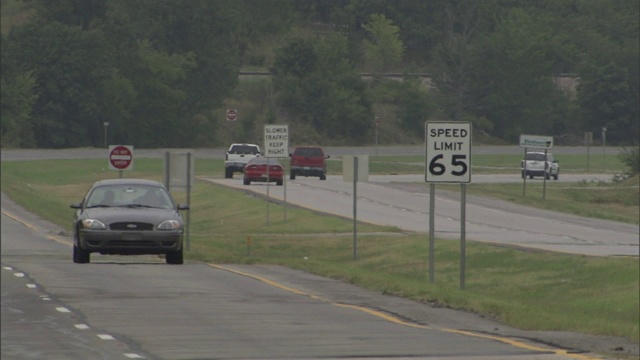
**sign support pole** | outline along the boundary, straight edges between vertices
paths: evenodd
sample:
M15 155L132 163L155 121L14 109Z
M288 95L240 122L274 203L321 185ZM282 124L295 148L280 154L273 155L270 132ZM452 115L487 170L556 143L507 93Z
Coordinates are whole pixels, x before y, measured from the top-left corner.
M466 184L462 183L461 186L461 227L460 260L460 289L465 289L465 279L466 257Z
M527 196L526 195L526 188L527 170L527 163L526 159L527 149L525 146L524 150L523 161L524 165L523 167L524 171L522 175L523 179L523 197Z
M271 225L270 224L269 208L270 196L270 180L269 163L267 159L267 187L266 191L267 197L266 205L267 221L267 226Z
M190 208L191 188L191 161L192 157L190 151L187 155L187 166L186 196L187 204ZM186 250L190 252L190 210L188 210L186 215L187 215L186 238Z
M355 260L357 257L357 193L358 171L358 157L354 155L353 180L353 259Z
M435 282L435 227L434 221L435 217L435 183L430 183L430 194L429 217L429 280L431 284Z
M461 183L461 210L460 271L460 287L464 289L466 260L466 183L471 182L471 164L472 128L471 123L455 122L427 121L425 125L425 181L430 184L429 231L429 282L435 283L435 183Z
M170 192L171 190L171 179L170 181L171 175L171 160L170 153L168 152L166 152L166 182L165 186L166 186L168 191Z
M548 151L545 147L544 153L545 157L544 171L543 182L543 201L546 197L546 190L547 176L549 169L548 159L547 156Z

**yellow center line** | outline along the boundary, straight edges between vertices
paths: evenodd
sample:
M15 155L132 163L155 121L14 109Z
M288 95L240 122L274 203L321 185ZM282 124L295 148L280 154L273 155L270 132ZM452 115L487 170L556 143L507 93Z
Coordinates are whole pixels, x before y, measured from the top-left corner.
M505 343L519 348L565 356L571 358L583 360L599 360L599 357L594 357L583 354L571 353L567 350L562 349L546 348L528 344L520 341L496 335L483 334L470 331L459 330L443 328L439 329L413 322L407 321L380 311L362 306L339 303L287 286L266 278L224 266L212 264L207 264L208 266L240 275L252 278L278 288L295 294L304 296L337 306L359 310L372 315L391 322L402 325L422 329L429 329L452 333L467 336L489 339Z
M33 225L27 221L14 214L13 214L3 209L0 212L4 215L22 224L28 228L34 231L39 232L43 232L43 230ZM50 235L46 235L46 239L47 238L54 241L68 246L72 246L72 242L64 238L57 236Z

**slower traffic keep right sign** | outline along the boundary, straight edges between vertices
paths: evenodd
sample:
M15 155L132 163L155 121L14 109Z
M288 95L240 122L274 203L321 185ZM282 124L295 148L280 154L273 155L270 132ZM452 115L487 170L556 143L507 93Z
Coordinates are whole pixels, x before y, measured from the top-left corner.
M463 122L426 122L425 127L425 182L441 183L469 183L471 179L471 138L472 132L471 123Z

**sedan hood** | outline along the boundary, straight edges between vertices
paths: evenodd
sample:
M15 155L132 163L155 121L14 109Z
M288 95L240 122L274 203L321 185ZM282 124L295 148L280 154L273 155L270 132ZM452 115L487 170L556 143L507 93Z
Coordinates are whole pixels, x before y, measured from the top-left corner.
M124 222L130 221L143 222L154 224L158 224L166 220L182 220L181 216L173 209L148 208L112 207L107 208L96 208L86 209L83 217L97 219L105 223Z

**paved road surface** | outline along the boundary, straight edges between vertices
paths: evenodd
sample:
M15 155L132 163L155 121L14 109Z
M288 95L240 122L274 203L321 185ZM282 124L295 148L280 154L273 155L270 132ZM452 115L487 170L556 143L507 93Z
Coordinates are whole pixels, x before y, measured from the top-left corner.
M181 266L165 264L161 259L151 256L124 257L94 255L91 264L72 264L70 238L57 236L56 227L30 215L3 198L1 235L2 249L2 335L1 356L3 360L165 359L170 360L216 359L259 360L288 359L345 360L349 359L498 360L526 360L597 359L601 358L583 351L619 348L634 352L634 345L625 340L565 333L527 332L511 328L474 315L378 294L336 281L276 266L223 265L188 262Z
M639 227L635 225L585 218L525 207L501 201L467 195L466 214L466 239L577 254L611 256L639 256ZM429 233L429 195L428 186L419 182L420 175L404 175L400 176L372 176L369 183L359 183L357 187L358 199L357 220L376 224L395 226L407 231ZM269 197L283 202L285 189L287 203L352 219L353 215L353 183L343 181L341 176L329 176L325 182L314 178L299 178L286 181L284 186L269 186ZM459 193L439 191L436 185L435 222L435 236L441 238L460 239L461 217ZM263 182L245 186L239 178L231 179L205 178L208 181L241 190L267 195L267 187ZM496 180L496 175L474 176L481 182Z

